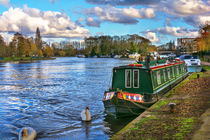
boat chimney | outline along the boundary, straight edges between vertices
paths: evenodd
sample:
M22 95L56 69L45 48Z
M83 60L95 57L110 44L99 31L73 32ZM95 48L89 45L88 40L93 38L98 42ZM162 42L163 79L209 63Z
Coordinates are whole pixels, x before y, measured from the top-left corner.
M149 69L150 67L150 55L151 54L147 55L146 60L146 68Z

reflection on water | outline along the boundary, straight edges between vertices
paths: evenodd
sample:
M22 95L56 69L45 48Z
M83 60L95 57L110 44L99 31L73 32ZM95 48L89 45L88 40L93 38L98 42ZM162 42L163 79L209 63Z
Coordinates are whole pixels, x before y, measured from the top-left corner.
M109 88L112 72L112 68L115 66L131 63L131 60L110 59L66 58L57 58L56 60L38 61L34 63L4 63L0 64L0 138L16 139L17 135L16 134L21 127L26 126L34 127L38 134L38 139L108 139L111 135L119 130L126 123L132 120L134 118L127 118L123 120L116 120L107 116L104 112L104 108L102 102L103 92ZM89 123L85 123L80 120L80 112L87 106L89 106L92 116L92 121Z

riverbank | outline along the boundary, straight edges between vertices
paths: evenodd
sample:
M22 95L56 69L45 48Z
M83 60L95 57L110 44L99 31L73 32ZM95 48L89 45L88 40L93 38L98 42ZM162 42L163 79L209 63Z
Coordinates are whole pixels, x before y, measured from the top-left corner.
M110 139L117 140L123 140L156 139L191 139L205 138L209 139L210 138L208 130L210 130L210 125L208 124L210 111L206 111L210 108L210 66L204 66L205 71L198 73L194 73L183 81L169 92L160 100L134 120L125 127ZM172 113L169 107L168 103L176 103L175 111ZM200 75L198 80L197 75L198 74Z
M20 58L22 57L6 57L2 59L1 58L0 63L11 62L30 62L40 60L53 60L57 58L49 57L38 57L34 58L28 57Z

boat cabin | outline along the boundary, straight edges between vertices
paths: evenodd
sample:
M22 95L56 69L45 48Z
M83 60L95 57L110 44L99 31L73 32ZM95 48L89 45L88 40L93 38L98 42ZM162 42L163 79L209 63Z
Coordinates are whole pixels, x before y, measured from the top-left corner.
M186 73L186 68L184 62L175 62L177 63L163 64L156 66L154 66L147 68L142 65L138 64L131 64L127 66L122 66L116 67L113 69L112 90L113 91L121 90L124 91L131 93L148 94L152 94L156 92L163 87L179 77Z

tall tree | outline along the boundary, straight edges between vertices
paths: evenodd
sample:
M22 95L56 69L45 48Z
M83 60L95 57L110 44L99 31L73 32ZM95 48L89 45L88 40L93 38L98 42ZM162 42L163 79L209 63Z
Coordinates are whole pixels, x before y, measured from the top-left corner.
M0 57L4 57L5 56L6 48L6 42L5 44L4 39L0 34Z
M37 27L36 32L35 43L36 45L39 50L42 50L42 41L40 33L39 27Z
M205 24L200 26L200 30L199 31L200 37L196 39L199 41L197 42L200 52L210 52L210 22L208 22Z

